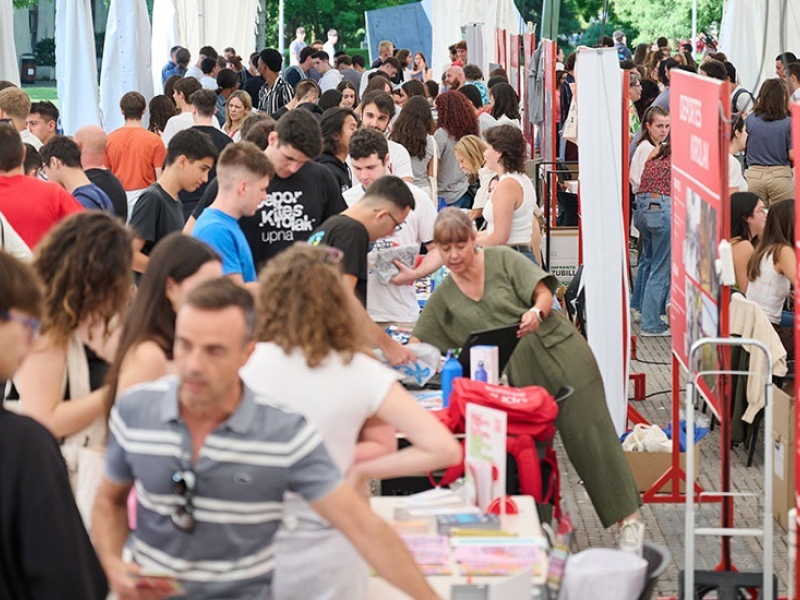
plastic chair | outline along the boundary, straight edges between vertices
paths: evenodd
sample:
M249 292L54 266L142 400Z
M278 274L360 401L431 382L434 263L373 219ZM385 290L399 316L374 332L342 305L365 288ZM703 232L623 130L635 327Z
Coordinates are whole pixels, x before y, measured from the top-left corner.
M646 585L637 600L650 600L653 594L658 579L666 570L671 561L671 554L667 548L661 545L646 540L643 545L642 557L648 562Z

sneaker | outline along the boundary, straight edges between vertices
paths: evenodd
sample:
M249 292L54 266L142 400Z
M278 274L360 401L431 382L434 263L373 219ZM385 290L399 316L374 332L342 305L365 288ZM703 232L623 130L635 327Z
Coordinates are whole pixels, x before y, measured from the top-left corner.
M619 542L618 547L620 551L631 553L641 556L643 547L645 526L643 522L633 519L628 519L622 523L619 532Z
M635 323L641 323L641 312L635 308L631 308L632 322Z
M671 337L671 331L670 327L665 329L657 332L650 332L643 330L639 333L641 337Z

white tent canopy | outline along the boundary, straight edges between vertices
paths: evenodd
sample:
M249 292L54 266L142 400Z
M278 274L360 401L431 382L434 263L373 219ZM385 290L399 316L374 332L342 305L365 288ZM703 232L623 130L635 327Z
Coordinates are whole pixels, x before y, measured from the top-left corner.
M505 29L510 34L520 34L524 32L524 23L513 0L433 0L431 13L433 34L433 50L430 65L436 76L440 75L439 71L445 64L449 64L448 46L462 39L462 27L472 23L483 23L484 63L481 67L486 71L490 61L495 55L495 28Z
M20 85L19 71L19 67L17 58L13 28L14 21L12 0L0 0L0 80L5 80L10 81L16 85Z
M196 62L199 49L203 46L210 45L220 53L227 47L233 47L241 57L247 57L255 50L256 32L259 4L258 0L239 0L224 2L216 0L175 0L178 16L178 29L180 42L192 53L192 63ZM161 57L153 56L153 63L162 64L170 57L166 55Z
M151 41L150 45L151 53L152 81L154 93L160 93L163 88L161 74L163 67L170 58L169 54L172 47L180 44L178 24L178 15L174 0L155 0L153 6Z
M775 76L775 57L786 51L800 52L800 2L782 2L778 0L726 0L724 5L719 44L720 48L736 67L740 84L745 88L755 93L763 80ZM785 4L787 12L781 20L781 9Z
M64 134L73 135L77 129L84 125L92 125L101 126L94 31L89 0L57 0L56 11L55 41L56 45L56 73L60 115Z
M109 9L103 57L104 57L100 86L101 110L106 131L111 131L122 126L124 121L119 108L119 101L124 94L130 91L138 91L149 99L153 94L149 47L150 37L150 24L145 0L112 0Z

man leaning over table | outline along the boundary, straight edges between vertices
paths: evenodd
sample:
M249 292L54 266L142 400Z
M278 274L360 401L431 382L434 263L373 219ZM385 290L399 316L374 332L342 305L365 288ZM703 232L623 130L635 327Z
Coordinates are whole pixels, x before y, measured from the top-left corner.
M119 398L111 414L106 473L95 502L93 525L96 546L112 588L122 600L160 597L151 590L136 588L137 576L143 568L174 576L193 600L270 598L273 563L273 537L281 520L283 492L291 490L303 496L320 515L341 531L381 576L415 599L436 597L396 534L375 514L353 488L343 483L316 430L300 416L256 401L253 392L242 383L238 374L254 350L255 309L251 294L227 279L204 283L191 293L177 314L174 356L177 375L137 387ZM122 553L128 534L126 500L131 487L137 490L137 528L131 542L134 563L123 562Z

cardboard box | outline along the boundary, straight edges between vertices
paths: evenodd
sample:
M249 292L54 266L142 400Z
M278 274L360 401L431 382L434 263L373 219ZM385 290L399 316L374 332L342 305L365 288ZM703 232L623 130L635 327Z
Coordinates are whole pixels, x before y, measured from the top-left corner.
M772 513L774 517L786 531L788 527L788 511L794 507L795 477L795 399L773 386L773 446L771 450L773 454L773 471L772 475L773 493Z
M640 492L646 492L672 465L672 452L624 452L629 463L638 488ZM699 470L699 450L694 453L695 473L695 480ZM672 492L672 485L670 481L660 489L658 493L667 493ZM680 467L685 470L686 462L686 455L682 452L680 456ZM681 480L680 492L685 492L685 481ZM697 445L696 450L700 449L702 442Z

